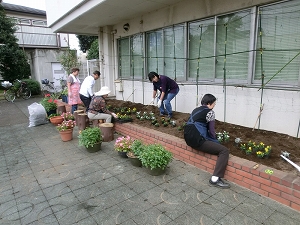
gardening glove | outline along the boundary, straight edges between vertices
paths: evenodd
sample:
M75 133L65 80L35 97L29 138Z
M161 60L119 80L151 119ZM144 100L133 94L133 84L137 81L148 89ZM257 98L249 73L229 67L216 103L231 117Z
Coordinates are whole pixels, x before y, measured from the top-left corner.
M152 98L152 102L151 100L150 105L154 105L155 98Z
M112 113L112 116L115 118L117 118L117 115L114 113Z
M162 100L159 100L157 104L157 107L160 108L162 103Z

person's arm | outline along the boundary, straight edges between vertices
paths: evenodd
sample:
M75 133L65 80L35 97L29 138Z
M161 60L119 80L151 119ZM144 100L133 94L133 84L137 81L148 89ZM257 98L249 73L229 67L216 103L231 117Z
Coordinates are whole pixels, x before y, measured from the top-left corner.
M211 120L208 124L208 126L209 132L208 130L210 137L211 137L215 139L216 139L215 124L215 120L212 121Z
M206 118L207 123L208 121L208 133L210 136L211 137L215 139L216 139L215 124L215 114L213 110L211 110L207 113Z
M70 75L67 79L68 94L69 97L73 96L72 95L71 91L71 87L73 80L71 76Z

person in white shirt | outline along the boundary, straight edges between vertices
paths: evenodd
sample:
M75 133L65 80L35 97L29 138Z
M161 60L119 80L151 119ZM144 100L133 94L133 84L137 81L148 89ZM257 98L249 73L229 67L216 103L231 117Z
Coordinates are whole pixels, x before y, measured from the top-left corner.
M89 76L86 77L81 85L80 91L79 92L81 101L82 101L86 108L86 113L88 110L88 108L90 104L93 94L94 95L93 91L93 87L95 83L95 80L99 79L100 75L100 73L99 71L95 71L94 70L93 75Z

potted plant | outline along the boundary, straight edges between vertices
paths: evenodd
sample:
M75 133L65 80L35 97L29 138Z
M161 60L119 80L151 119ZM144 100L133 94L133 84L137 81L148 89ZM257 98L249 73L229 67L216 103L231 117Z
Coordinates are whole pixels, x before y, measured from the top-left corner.
M46 94L43 99L42 99L40 103L45 109L47 113L47 117L48 116L52 114L55 114L56 112L57 106L56 102L57 104L57 99L55 95Z
M96 152L100 150L101 149L102 139L101 131L99 127L87 127L87 128L81 131L78 137L79 139L79 146L84 146L87 150L89 152Z
M128 158L129 158L132 165L137 167L141 167L142 165L141 161L138 157L141 155L144 150L145 145L143 144L141 140L137 139L135 140L134 140L131 146L131 150L128 152L127 153Z
M63 102L68 103L68 89L69 88L65 87L64 88L61 92L61 97Z
M169 163L173 158L173 156L171 152L167 150L160 144L152 144L145 146L144 150L139 157L144 167L148 168L148 173L155 176L160 175L164 173L166 168Z
M48 116L49 119L52 124L56 126L59 124L61 124L64 120L64 119L61 115L54 113L56 114L52 114Z
M62 123L57 125L57 127L56 127L59 132L61 136L61 139L64 141L69 141L73 139L73 128L74 128L76 124L75 121L71 120L66 121L65 119Z
M115 148L115 149L121 157L127 158L127 151L128 153L131 149L131 146L134 140L129 136L124 136L117 138L117 139L114 146Z
M75 118L73 114L69 112L63 112L61 115L61 117L65 120L75 120Z

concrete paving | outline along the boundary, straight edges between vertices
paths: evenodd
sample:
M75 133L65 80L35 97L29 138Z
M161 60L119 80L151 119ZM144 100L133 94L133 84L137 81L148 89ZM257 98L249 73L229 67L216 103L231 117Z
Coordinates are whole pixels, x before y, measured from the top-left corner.
M131 165L128 159L122 158L114 150L114 141L102 143L102 150L96 153L89 153L82 147L78 146L78 129L75 128L72 141L62 142L56 128L51 124L47 124L29 128L28 111L27 106L34 102L39 102L39 98L33 98L28 100L18 99L13 103L1 101L0 105L0 224L15 225L35 224L64 225L70 224L105 225L153 225L222 225L260 224L273 225L300 225L300 213L288 207L234 184L230 189L224 190L207 185L211 174L177 160L173 160L170 164L165 175L155 176L148 175L145 168L138 168Z

